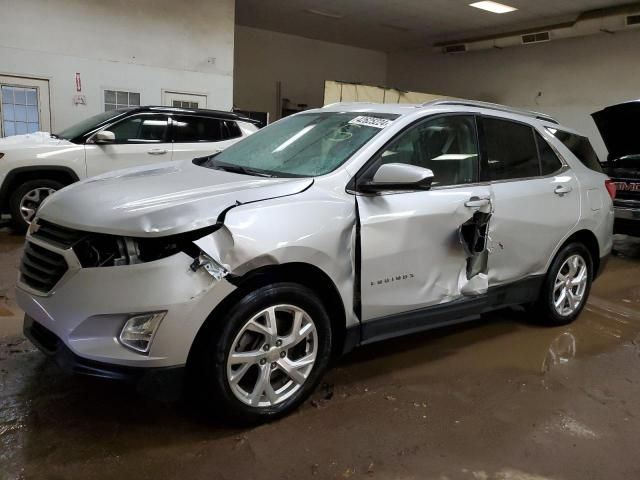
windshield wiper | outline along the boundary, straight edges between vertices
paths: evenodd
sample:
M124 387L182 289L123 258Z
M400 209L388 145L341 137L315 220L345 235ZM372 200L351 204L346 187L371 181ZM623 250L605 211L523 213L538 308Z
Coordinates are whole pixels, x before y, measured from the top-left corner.
M238 165L224 164L212 162L212 168L221 170L233 173L237 173L247 175L266 177L273 177L273 175L263 172L244 167Z

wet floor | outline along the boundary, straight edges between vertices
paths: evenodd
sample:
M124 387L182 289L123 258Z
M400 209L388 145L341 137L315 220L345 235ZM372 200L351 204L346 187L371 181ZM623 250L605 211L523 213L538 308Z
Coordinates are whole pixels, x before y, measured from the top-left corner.
M187 407L148 400L119 384L64 375L18 335L0 338L0 479L27 478L60 479L145 478L224 479L334 478L515 480L640 478L637 455L640 437L640 239L616 238L616 255L594 287L588 307L572 326L549 329L527 325L521 312L512 310L489 315L477 323L390 341L360 349L342 360L326 377L326 384L297 412L278 422L246 430L233 430L201 423ZM0 296L0 324L11 325L16 313L11 288L20 251L20 239L0 232ZM6 326L5 335L15 327Z

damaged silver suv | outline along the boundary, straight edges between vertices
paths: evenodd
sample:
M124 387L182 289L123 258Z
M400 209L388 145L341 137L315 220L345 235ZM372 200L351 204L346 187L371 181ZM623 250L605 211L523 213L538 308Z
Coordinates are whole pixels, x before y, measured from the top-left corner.
M136 380L141 386L166 388L185 377L211 412L239 421L264 421L281 415L298 406L313 391L333 357L360 345L439 326L478 318L481 313L506 306L525 305L536 321L557 326L574 320L586 303L592 281L601 270L612 245L613 213L610 182L604 174L589 169L556 135L558 131L578 135L546 116L489 104L460 101L439 101L421 105L336 104L285 118L215 155L179 163L167 163L110 173L74 184L47 198L29 229L20 270L18 300L25 313L25 333L37 346L69 371L104 377Z

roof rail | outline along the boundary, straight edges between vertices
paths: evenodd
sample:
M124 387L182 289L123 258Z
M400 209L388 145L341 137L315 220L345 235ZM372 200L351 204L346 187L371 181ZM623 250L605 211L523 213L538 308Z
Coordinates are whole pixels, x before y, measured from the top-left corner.
M556 119L546 114L519 109L499 104L478 101L466 100L434 100L419 105L422 106L450 105L461 106L484 108L503 112L521 115L546 121L557 124L560 124Z

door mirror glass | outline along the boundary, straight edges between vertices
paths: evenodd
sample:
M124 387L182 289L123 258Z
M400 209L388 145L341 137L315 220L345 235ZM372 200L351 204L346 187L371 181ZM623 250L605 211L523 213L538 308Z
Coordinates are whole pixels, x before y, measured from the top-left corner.
M434 176L433 172L429 169L419 166L400 163L389 163L381 165L375 173L371 181L362 182L359 186L359 190L368 193L373 193L383 191L400 191L423 190L428 190L431 186Z
M113 143L115 140L115 135L113 132L106 130L102 130L97 133L95 137L95 143L102 144Z

